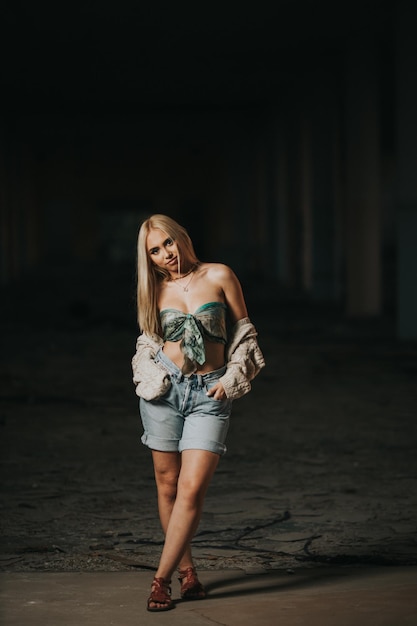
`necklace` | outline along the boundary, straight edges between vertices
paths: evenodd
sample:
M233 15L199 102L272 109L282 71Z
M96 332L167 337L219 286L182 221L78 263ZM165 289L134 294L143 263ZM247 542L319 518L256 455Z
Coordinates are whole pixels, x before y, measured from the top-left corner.
M175 281L180 280L186 277L194 271L195 267L195 265L193 265L190 270L181 276L176 277L171 279L171 280Z
M175 278L171 279L182 288L184 292L188 292L188 288L191 282L194 275L194 270L196 269L197 265L198 264L194 264L188 272L182 276ZM185 285L182 285L176 282L177 281L182 279L185 278L190 275L191 274L190 278L189 279Z

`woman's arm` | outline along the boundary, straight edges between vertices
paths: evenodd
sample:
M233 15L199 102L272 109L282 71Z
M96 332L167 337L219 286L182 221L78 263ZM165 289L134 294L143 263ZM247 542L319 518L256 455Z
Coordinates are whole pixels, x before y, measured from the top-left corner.
M143 333L137 338L136 347L136 352L132 359L133 381L136 387L136 394L146 400L151 400L156 399L165 393L171 384L168 373L153 360L163 343L162 339L157 335L148 335Z
M247 306L246 305L242 288L238 279L232 270L226 266L222 266L222 286L226 303L228 307L232 323L234 324L239 320L248 316Z
M239 397L250 389L250 382L264 364L262 355L256 342L256 331L248 318L248 313L241 285L233 271L225 265L216 264L214 271L223 291L225 301L228 307L231 319L234 325L234 329L231 339L233 343L236 336L236 323L245 320L244 325L240 324L239 336L238 355L236 353L236 348L232 347L232 352L228 356L227 371L224 377L224 382L229 387L227 394L224 384L220 381L208 391L207 395L221 401L227 397ZM256 352L256 365L252 362ZM250 329L249 331L242 332L243 328ZM228 352L230 352L230 342Z
M237 399L250 391L251 387L251 381L260 371L265 365L265 361L257 341L257 330L248 317L238 321L233 328L227 348L227 365L225 374L221 377L219 382L221 382L226 395L230 399Z

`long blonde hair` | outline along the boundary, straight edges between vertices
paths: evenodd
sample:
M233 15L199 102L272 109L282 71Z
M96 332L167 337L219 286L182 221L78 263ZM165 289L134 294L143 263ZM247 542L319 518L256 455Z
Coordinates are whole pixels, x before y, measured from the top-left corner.
M137 312L139 329L148 334L161 334L160 321L158 307L158 296L159 286L162 281L171 278L168 271L158 267L153 263L147 248L147 238L150 231L154 229L160 229L170 238L177 243L179 260L179 268L182 260L187 264L199 263L192 242L185 228L178 224L174 219L162 214L155 214L145 220L140 227L137 244Z

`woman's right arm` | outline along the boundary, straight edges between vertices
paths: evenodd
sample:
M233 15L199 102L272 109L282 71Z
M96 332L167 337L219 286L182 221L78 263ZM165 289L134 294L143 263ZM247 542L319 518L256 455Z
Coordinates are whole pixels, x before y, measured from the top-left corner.
M132 359L133 381L136 387L136 394L146 400L154 400L163 395L169 388L171 384L168 372L154 361L155 357L160 348L163 346L163 340L157 335L148 335L143 333L137 338L136 347L136 352Z

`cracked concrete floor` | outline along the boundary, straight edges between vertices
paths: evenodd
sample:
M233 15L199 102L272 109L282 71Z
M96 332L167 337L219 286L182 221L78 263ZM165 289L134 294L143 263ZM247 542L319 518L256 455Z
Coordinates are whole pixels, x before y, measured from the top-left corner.
M242 570L248 574L329 566L417 565L417 460L416 449L417 344L396 341L389 325L349 323L336 313L297 301L268 297L259 287L248 294L249 311L256 324L268 366L254 382L252 393L235 403L226 454L208 492L204 514L194 543L197 566L202 570ZM10 290L1 318L3 341L0 366L0 416L2 463L2 529L0 567L2 572L97 572L153 570L157 563L162 537L157 518L154 483L149 452L139 442L141 430L129 365L136 338L131 284L119 279L110 281L112 291L84 275L72 279L73 288L68 293L50 277L24 290L24 297Z

